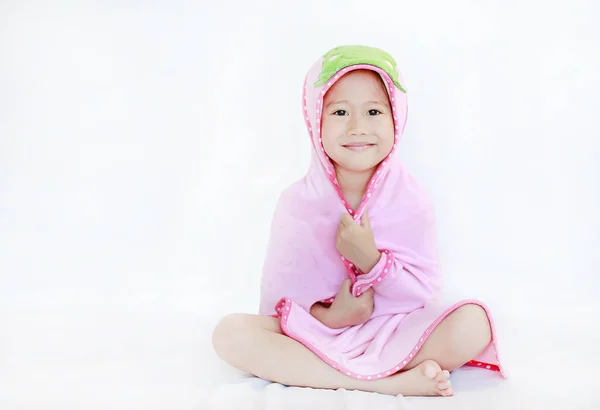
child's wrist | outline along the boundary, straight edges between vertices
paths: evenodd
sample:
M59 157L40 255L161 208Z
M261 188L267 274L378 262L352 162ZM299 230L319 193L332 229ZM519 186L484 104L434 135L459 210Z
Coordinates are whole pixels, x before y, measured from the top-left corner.
M363 273L367 273L371 271L375 267L379 261L381 257L381 252L376 249L367 255L366 255L363 261L359 261L356 265Z

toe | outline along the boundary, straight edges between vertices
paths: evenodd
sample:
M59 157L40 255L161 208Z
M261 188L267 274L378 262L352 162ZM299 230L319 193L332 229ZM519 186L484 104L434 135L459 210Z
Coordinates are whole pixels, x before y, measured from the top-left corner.
M439 365L435 362L431 360L427 360L420 366L422 366L423 374L427 377L431 379L436 379L437 381L437 376L441 373L441 369Z
M452 387L450 387L446 389L439 389L438 391L438 395L446 397L452 396L453 394L453 392Z
M451 383L449 380L446 380L438 382L437 387L440 390L445 390L451 387Z
M449 371L447 370L443 370L436 375L435 379L436 381L440 381L447 380L449 377Z

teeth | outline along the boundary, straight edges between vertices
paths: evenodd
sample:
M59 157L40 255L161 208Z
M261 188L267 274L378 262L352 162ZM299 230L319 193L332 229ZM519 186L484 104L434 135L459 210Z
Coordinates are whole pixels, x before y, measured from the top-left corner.
M360 151L365 150L368 148L369 148L375 144L363 144L361 145L344 145L345 148L352 149L355 151Z

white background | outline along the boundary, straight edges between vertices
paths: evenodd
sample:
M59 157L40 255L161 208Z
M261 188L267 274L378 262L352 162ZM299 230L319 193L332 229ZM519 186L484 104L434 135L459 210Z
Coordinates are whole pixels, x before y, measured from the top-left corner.
M364 44L383 48L395 57L409 93L409 118L401 145L402 159L435 199L447 294L483 299L501 316L507 312L529 315L558 315L566 310L587 313L600 307L600 127L597 122L600 99L599 4L592 1L320 2L257 1L176 2L106 1L102 5L80 2L3 1L0 5L0 407L7 410L30 408L108 408L195 408L207 377L206 360L215 360L210 349L210 331L220 316L233 311L256 312L261 268L272 212L280 191L306 172L311 149L301 113L301 91L304 74L321 54L340 44Z

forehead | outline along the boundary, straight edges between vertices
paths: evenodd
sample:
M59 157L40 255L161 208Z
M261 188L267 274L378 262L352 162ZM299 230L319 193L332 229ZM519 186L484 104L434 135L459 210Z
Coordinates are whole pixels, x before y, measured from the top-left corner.
M378 73L370 70L354 70L344 75L329 89L325 95L325 100L333 98L342 94L361 95L368 95L382 97L387 97L387 93L383 81Z

